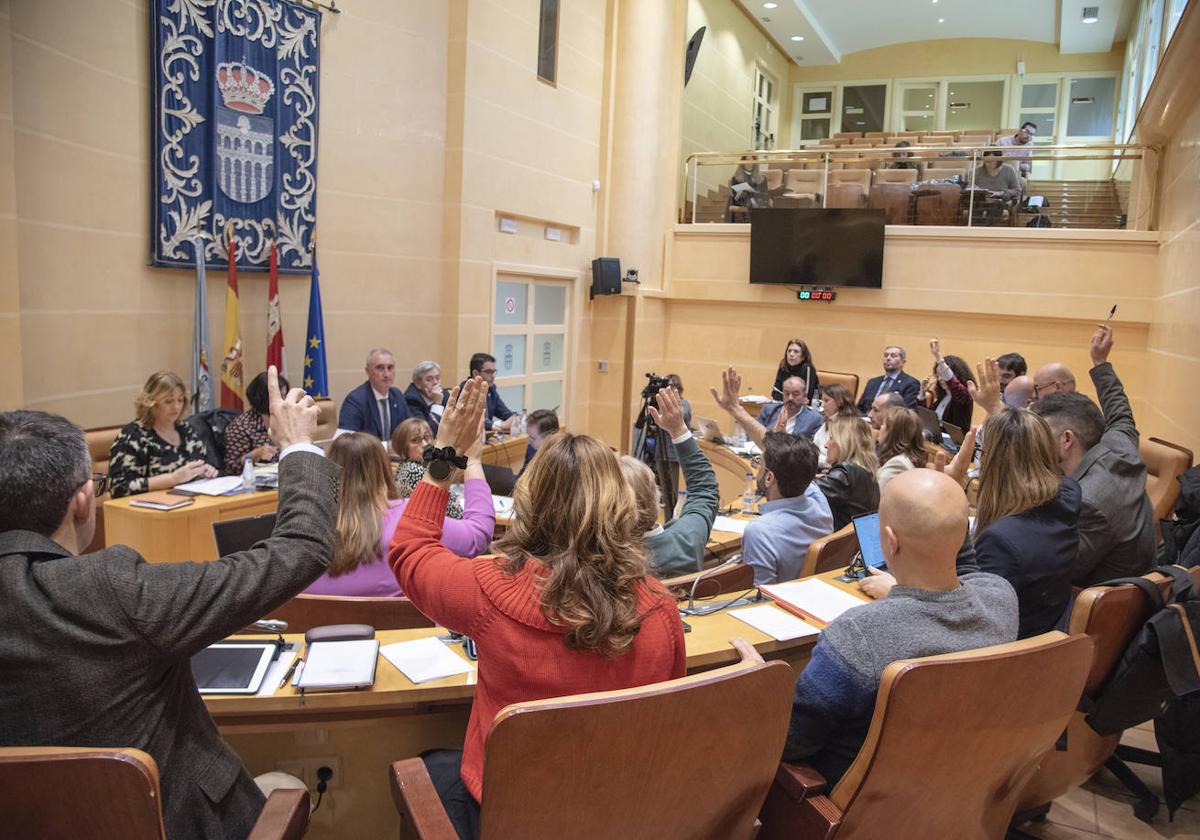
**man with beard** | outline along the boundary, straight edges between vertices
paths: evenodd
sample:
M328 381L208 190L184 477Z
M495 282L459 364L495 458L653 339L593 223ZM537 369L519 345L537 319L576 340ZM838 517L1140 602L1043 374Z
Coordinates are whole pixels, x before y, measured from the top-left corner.
M889 392L896 391L901 395L907 408L915 408L921 391L920 381L903 371L907 353L902 347L891 345L884 348L883 362L884 374L869 380L859 400L858 407L860 414L866 415L876 397Z
M789 377L782 382L783 403L776 402L767 404L759 415L758 421L766 430L783 431L793 435L801 435L811 439L817 430L822 426L824 419L821 413L810 408L807 404L806 383L798 377Z

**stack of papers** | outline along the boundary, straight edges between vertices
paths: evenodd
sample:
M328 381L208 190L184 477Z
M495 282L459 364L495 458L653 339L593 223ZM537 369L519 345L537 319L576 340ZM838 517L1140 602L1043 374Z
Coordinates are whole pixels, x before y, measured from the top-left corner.
M381 648L379 652L411 681L416 684L474 671L476 667L455 653L444 643L436 637L431 636L411 641L392 643Z
M155 491L142 494L132 499L129 505L136 507L167 511L172 510L192 504L195 499L185 496L172 495L167 491Z
M742 444L730 445L729 449L736 454L746 456L761 455L761 449L752 441L748 441Z
M206 480L195 481L177 485L175 490L198 495L205 495L218 496L235 494L243 491L242 479L240 475L220 477Z
M771 401L770 398L765 395L757 394L747 394L739 398L740 402L758 404L765 404Z
M801 616L814 619L823 624L828 624L848 610L863 605L866 601L819 579L808 578L801 580L778 584L766 585L759 587L762 592L770 597L780 606Z
M494 510L497 516L508 515L513 512L514 500L510 497L506 496L492 495Z
M820 630L814 626L769 604L766 604L730 611L730 615L744 622L777 640L781 641L819 634Z
M736 519L726 516L719 515L715 517L712 531L743 534L747 525L750 524L750 520L742 520Z

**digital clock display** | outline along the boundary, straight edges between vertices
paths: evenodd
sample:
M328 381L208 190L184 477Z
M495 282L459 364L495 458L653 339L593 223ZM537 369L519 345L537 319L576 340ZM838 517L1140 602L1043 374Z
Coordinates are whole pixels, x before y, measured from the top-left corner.
M829 302L836 299L836 291L829 289L815 289L811 290L802 290L797 292L798 299L802 301L812 301Z

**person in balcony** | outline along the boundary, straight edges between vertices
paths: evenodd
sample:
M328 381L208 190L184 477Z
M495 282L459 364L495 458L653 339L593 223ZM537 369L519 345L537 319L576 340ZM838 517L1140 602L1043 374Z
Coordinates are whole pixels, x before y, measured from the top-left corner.
M987 195L984 201L976 200L974 207L974 224L993 226L1003 218L1006 212L1011 216L1022 193L1021 182L1012 166L1002 162L1003 153L997 149L989 149L983 153L982 163L975 168L973 175L973 185L976 190L985 190Z
M726 211L726 222L750 222L750 210L771 207L770 193L766 177L755 160L751 158L740 163L730 180L730 191Z

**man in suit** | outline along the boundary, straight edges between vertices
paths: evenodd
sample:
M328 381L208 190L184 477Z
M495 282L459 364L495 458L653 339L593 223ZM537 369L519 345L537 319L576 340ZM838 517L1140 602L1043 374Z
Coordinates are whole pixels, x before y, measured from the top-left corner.
M480 352L472 355L469 362L469 378L480 375L488 385L485 413L485 428L505 432L511 428L513 413L506 405L498 393L495 383L497 369L495 356Z
M440 383L440 366L434 361L422 361L413 370L411 383L405 391L404 396L411 417L423 417L429 425L432 431L436 435L447 395Z
M1153 509L1146 492L1146 468L1139 451L1139 435L1123 385L1107 359L1113 343L1111 328L1102 324L1092 338L1090 375L1100 401L1102 411L1085 395L1075 392L1058 392L1039 398L1031 408L1048 422L1057 442L1062 473L1075 479L1082 487L1083 501L1079 521L1079 550L1072 568L1072 584L1084 587L1113 578L1146 574L1154 566L1156 544Z
M772 402L764 406L757 420L767 430L784 431L794 435L802 435L811 439L824 422L822 414L807 405L805 380L792 376L782 383L783 402Z
M859 414L867 415L876 396L893 391L899 392L907 408L915 408L921 391L921 384L917 379L903 372L907 352L901 347L893 345L884 348L883 362L884 374L869 380L858 403Z
M367 381L348 393L339 412L338 428L342 430L367 432L385 441L390 440L391 434L398 425L410 416L408 406L402 391L394 386L395 376L395 361L390 351L384 348L376 348L369 352L366 362Z
M278 518L271 537L254 548L207 563L148 563L128 546L114 546L80 556L93 537L97 486L83 432L64 418L43 412L15 411L0 414L0 603L0 674L0 745L130 747L147 751L159 766L165 834L173 840L246 838L262 808L265 798L219 733L198 692L190 668L190 656L265 615L301 591L325 571L332 555L339 469L312 444L320 411L300 388L281 398L274 367L269 372L271 439L281 447Z

